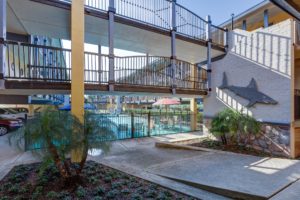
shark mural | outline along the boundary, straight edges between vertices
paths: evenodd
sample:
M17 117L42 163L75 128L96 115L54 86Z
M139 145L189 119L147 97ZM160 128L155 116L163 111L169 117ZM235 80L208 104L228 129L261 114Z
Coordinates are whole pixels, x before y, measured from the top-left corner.
M223 80L222 85L218 88L221 89L227 89L231 91L237 95L245 99L249 100L249 102L247 106L248 108L253 106L257 103L268 104L276 105L278 102L273 99L265 94L259 91L258 90L257 84L254 78L253 78L247 87L243 87L233 86L228 85L227 76L225 72L223 74Z

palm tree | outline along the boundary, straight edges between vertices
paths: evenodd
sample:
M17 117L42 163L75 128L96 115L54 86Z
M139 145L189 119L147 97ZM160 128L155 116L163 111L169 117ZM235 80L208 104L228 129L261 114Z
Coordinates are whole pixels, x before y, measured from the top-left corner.
M41 147L39 154L42 158L43 162L41 170L46 169L50 164L54 163L57 169L59 170L61 177L70 183L75 184L76 180L80 180L80 175L87 159L88 150L96 148L101 149L106 153L110 147L110 141L114 139L114 134L110 127L113 127L108 124L104 124L98 123L97 116L89 113L85 114L83 124L69 112L47 109L36 118L28 122L24 128L14 134L10 139L15 138L14 141L18 141L15 143L18 147L25 140ZM71 151L78 150L78 148L82 150L81 159L80 163L72 163L70 160Z

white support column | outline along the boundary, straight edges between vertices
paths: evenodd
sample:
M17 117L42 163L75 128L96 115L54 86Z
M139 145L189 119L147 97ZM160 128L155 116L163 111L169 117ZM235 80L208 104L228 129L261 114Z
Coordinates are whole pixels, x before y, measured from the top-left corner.
M211 91L211 75L212 71L211 66L211 47L212 43L211 32L211 20L210 16L207 16L206 20L208 23L207 22L206 32L207 48L207 76L208 88L209 94Z
M6 39L7 30L6 17L6 0L0 0L0 40L3 40L3 43ZM0 43L0 89L4 89L4 81L6 66L6 50L5 45Z
M109 0L108 16L109 18L109 29L108 27L109 33L108 32L109 38L109 91L114 91L115 76L114 69L115 64L114 59L114 17L116 12L114 0Z
M176 93L176 59L176 33L177 29L176 22L176 0L172 0L172 22L171 39L171 68L172 74L171 72L172 78L172 84L171 88L172 90L172 94L175 95Z

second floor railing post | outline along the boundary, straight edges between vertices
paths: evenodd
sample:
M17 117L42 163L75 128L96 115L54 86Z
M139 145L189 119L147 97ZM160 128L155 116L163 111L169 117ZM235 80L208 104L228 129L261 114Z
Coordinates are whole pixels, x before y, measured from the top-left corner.
M5 42L6 38L7 27L6 16L6 4L7 4L6 0L1 0L0 3L0 40L3 40L2 42L0 41L0 89L4 89L4 81L6 66L6 50L4 42Z
M211 30L211 17L208 15L206 19L207 23L206 32L207 48L207 79L208 91L211 92L211 83L212 63L211 59L212 55L211 50L212 43Z
M147 136L150 137L151 135L151 112L149 111L147 115Z
M172 20L171 37L171 68L172 74L171 72L172 80L172 84L171 88L172 90L172 94L176 94L176 59L176 34L177 30L176 21L176 0L172 0Z
M102 62L101 58L102 50L102 46L100 45L98 45L98 77L99 81L98 79L99 85L101 83L101 79L102 69Z
M109 40L109 84L109 91L114 91L115 75L114 68L115 64L114 47L114 19L116 11L115 4L115 0L109 0L109 6L108 10L109 24L108 32Z
M149 72L148 71L150 67L150 62L149 53L147 53L146 56L146 74L145 78L146 82L145 80L145 85L151 84L149 83L150 81L148 83L149 77L148 78Z
M229 31L226 27L225 29L224 40L224 45L227 53L229 46Z

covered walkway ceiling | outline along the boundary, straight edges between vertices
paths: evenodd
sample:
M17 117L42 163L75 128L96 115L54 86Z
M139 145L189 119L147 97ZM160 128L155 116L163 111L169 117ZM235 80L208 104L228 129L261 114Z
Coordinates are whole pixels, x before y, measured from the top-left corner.
M13 33L28 35L39 35L70 40L70 4L61 1L39 0L9 0L7 6L7 31ZM169 31L149 26L145 24L134 22L124 18L116 17L115 30L115 48L161 56L170 56L171 52L171 40ZM104 46L108 46L108 27L107 14L104 12L100 12L94 9L86 9L86 16L85 25L86 29L85 42L93 44L99 44ZM182 36L178 36L176 45L177 49L177 58L183 60L193 63L197 63L206 60L206 56L207 49L205 41L197 41L187 37ZM214 45L212 52L212 57L216 57L224 54L224 49Z

